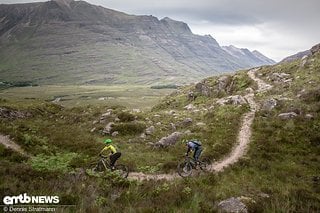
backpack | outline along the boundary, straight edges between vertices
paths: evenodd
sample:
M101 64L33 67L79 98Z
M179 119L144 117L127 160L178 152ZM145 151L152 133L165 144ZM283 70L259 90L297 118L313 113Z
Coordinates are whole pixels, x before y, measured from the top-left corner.
M196 140L191 140L191 142L199 146L203 145L202 144L200 141Z

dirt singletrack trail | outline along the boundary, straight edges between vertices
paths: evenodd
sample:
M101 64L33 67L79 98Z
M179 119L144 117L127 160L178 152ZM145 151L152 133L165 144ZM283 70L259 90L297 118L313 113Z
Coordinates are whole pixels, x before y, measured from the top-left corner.
M10 140L9 136L5 136L0 134L0 144L4 145L7 148L17 152L25 156L28 156L24 150L17 144L11 140Z
M248 146L250 142L250 138L252 133L251 127L255 116L255 112L259 109L259 105L254 101L254 92L265 92L273 87L262 80L256 77L255 72L260 68L255 68L248 71L248 76L257 83L258 87L257 91L253 91L244 96L248 103L250 107L250 111L244 114L241 121L241 127L237 139L237 145L233 149L230 154L221 160L210 165L209 166L209 171L214 172L221 172L225 168L237 162L246 152ZM170 181L176 178L182 178L177 174L147 174L134 172L129 174L128 178L136 180L166 180Z

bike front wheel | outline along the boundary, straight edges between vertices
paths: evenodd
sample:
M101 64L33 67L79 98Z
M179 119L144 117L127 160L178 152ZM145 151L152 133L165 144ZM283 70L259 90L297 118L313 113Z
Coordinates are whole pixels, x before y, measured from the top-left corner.
M90 170L95 173L100 173L106 171L106 169L101 161L97 162L99 163L93 164L92 163Z
M127 166L120 164L118 165L116 165L114 170L112 171L119 173L120 176L124 178L127 178L129 173L129 170Z
M190 162L187 162L185 161L179 164L178 165L177 170L178 174L182 177L187 177L191 175L192 173L192 166Z

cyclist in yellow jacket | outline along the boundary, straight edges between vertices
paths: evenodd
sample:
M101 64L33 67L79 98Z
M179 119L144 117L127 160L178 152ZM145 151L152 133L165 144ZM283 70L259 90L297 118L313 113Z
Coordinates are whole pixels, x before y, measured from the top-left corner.
M114 169L115 164L117 160L121 157L121 152L117 151L117 150L112 144L111 145L112 141L111 139L108 139L104 140L104 142L106 145L101 151L99 154L100 156L105 152L109 150L110 150L111 153L109 157L110 159L110 163L111 169Z

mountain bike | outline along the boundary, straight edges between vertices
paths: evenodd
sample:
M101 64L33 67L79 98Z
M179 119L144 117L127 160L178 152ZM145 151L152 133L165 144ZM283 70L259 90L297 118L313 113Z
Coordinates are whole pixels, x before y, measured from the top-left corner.
M126 178L128 177L129 171L128 167L122 164L116 164L113 169L112 167L111 169L110 160L108 157L108 156L101 155L100 158L97 163L92 164L91 168L92 172L99 173L104 172L109 170L109 171L118 173L121 177Z
M177 167L177 171L180 176L183 177L187 177L191 175L192 175L193 170L198 170L200 169L202 171L208 171L209 169L209 163L206 161L195 161L192 157L186 156L183 162L179 163Z

